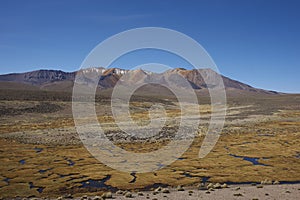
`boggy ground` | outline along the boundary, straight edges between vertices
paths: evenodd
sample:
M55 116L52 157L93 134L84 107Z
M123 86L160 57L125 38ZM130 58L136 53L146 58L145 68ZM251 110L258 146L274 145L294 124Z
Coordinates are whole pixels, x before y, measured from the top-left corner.
M62 102L58 101L45 103L38 101L1 101L2 111L0 129L1 133L0 138L0 197L4 198L23 197L56 197L69 193L76 197L86 194L95 195L108 190L115 191L119 189L124 190L148 190L152 187L181 185L188 186L195 186L202 182L252 183L267 179L283 182L295 182L300 181L300 121L299 96L288 96L284 97L268 97L268 104L265 99L229 99L229 108L226 123L218 143L210 153L203 159L198 159L198 153L206 130L210 112L210 107L206 104L200 106L202 114L203 122L200 126L198 134L190 148L173 164L155 172L140 174L119 172L104 165L93 157L84 147L79 140L73 125L70 102ZM168 138L154 141L142 142L131 140L114 143L127 150L135 152L147 152L155 150L163 146L168 142ZM106 128L116 131L108 111L110 105L100 102L97 106L99 113L107 112L107 115L99 115L99 121L106 123ZM143 121L147 119L146 110L150 107L147 103L136 102L133 106L133 118ZM170 116L178 116L178 111L173 104L167 104ZM137 109L142 103L143 109ZM46 109L51 104L52 110ZM13 107L15 111L7 111Z

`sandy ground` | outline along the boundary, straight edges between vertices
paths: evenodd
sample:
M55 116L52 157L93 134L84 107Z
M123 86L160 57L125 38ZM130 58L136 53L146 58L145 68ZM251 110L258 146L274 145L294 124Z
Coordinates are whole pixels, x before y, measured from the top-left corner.
M134 198L127 198L122 195L113 194L113 199L124 199L122 200L129 199L144 200L149 199L153 200L155 199L160 200L160 199L183 200L197 200L201 199L206 200L239 199L256 200L254 199L265 200L295 200L300 199L300 184L285 184L281 185L264 185L263 188L257 188L257 186L247 185L232 185L228 188L222 189L216 189L213 191L207 192L209 191L198 190L186 187L184 191L178 191L175 189L169 189L170 193L159 193L154 195L152 191L147 191L143 192L143 196L138 195L137 193L132 193ZM89 199L93 199L96 197L92 197ZM75 198L79 200L83 198Z

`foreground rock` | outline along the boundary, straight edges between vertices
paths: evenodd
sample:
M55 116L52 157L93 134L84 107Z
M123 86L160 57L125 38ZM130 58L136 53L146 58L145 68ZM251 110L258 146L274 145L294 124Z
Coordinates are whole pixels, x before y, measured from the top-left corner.
M273 184L271 185L266 185L262 188L258 188L254 186L250 185L237 185L233 187L228 186L224 184L212 184L210 187L210 191L206 190L200 190L197 188L185 187L185 190L181 185L177 188L158 188L154 196L153 191L143 191L142 194L144 195L139 195L141 192L134 193L128 192L121 194L112 194L114 199L126 200L131 198L136 200L153 199L165 199L180 200L184 199L193 200L197 200L201 199L205 200L230 199L269 199L282 200L299 199L300 193L300 184L280 185ZM95 199L92 197L88 197L92 200ZM211 186L215 186L215 189L212 187ZM199 185L202 187L205 185ZM240 190L236 190L237 187Z

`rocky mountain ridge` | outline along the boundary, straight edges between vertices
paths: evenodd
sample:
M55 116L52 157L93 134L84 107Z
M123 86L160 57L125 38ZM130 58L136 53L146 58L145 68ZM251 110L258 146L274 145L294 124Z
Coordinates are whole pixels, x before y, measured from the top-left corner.
M141 69L131 70L127 70L119 68L111 68L107 69L100 67L93 67L89 68L83 69L73 72L66 72L59 70L38 70L29 72L21 73L15 73L0 75L0 82L14 82L18 83L27 84L44 88L48 88L54 85L59 85L59 87L63 86L67 84L70 85L74 84L75 78L77 73L80 73L84 75L84 77L95 76L100 76L98 84L99 89L106 89L113 88L122 76L130 74L130 81L133 82L142 81L146 83L154 79L156 79L163 82L165 78L166 79L172 80L178 84L181 84L178 78L178 74L185 79L186 79L193 89L197 90L206 89L210 87L215 87L212 85L207 85L204 80L206 78L210 78L217 74L216 72L210 69L197 69L188 70L183 68L179 68L171 69L159 74L151 72L146 71ZM273 91L268 91L260 89L255 88L251 86L224 76L220 76L222 77L225 88L226 89L264 93L277 94Z

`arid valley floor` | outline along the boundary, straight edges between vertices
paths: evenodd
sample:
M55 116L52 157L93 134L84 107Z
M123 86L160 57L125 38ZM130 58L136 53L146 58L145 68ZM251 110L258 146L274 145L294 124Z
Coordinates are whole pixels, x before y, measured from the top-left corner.
M62 93L11 90L7 91L1 90L0 101L0 197L5 199L39 197L56 198L70 195L79 199L85 195L90 196L101 196L103 192L111 191L116 199L123 199L122 195L115 195L116 190L131 191L138 199L229 199L294 199L300 195L300 95L293 95L281 94L275 95L229 96L227 113L225 125L219 140L213 150L203 159L198 159L198 154L210 116L210 108L208 98L199 98L202 124L200 124L198 134L190 148L175 162L155 172L139 174L120 172L104 165L93 157L82 144L74 127L74 122L72 116L72 104L69 97ZM98 97L96 104L99 122L104 123L107 130L107 136L113 140L115 144L129 151L138 152L150 152L168 143L168 138L159 138L142 142L127 139L121 135L115 138L116 132L110 111L110 100L104 97ZM136 98L131 102L132 118L140 122L147 120L149 107L156 102L164 105L169 116L178 116L179 112L175 101L150 97L148 98ZM213 183L225 183L231 188L207 192L198 190L200 182L206 184ZM160 187L168 187L171 193L153 195L150 191ZM266 183L277 181L281 184L259 187L262 180ZM182 193L176 195L179 184L187 189ZM170 123L165 130L167 132L175 128ZM143 191L145 196L138 196L137 191Z

